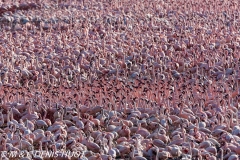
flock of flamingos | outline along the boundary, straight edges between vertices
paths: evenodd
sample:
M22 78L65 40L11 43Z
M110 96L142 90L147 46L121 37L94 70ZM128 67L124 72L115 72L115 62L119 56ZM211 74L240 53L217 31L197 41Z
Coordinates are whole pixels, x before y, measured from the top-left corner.
M240 23L239 0L105 0L0 0L0 148L2 160L131 160L239 160L240 154L240 128L239 124L240 94ZM32 151L50 151L59 153L52 157L48 157L43 154L25 154L21 157L22 152L27 153ZM79 156L70 156L64 151L77 152ZM9 157L9 153L15 151L17 157Z

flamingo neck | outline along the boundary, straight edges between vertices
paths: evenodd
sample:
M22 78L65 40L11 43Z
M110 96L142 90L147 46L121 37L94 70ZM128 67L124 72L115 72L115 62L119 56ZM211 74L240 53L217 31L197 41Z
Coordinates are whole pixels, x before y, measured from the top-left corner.
M4 138L3 147L3 151L6 151L7 149L6 144L6 140Z
M17 92L17 103L19 103L19 92Z
M186 142L186 136L184 132L183 133L183 142Z
M20 137L19 141L20 139L19 144L20 150L22 150L22 141Z
M141 125L139 123L137 131L138 129L138 132L141 128Z
M3 101L4 105L6 105L6 100L4 96Z
M223 160L223 151L221 150L220 160Z
M79 142L81 143L83 140L82 134L80 132Z
M237 126L239 126L238 113L237 111L236 116L236 120Z
M42 150L42 142L40 142L39 149L41 152Z
M27 112L28 110L28 114L31 114L31 105L29 106Z
M206 138L207 137L203 136L203 142L206 141Z
M44 115L43 115L42 119L45 120L47 115L47 111L44 111Z
M47 152L48 151L48 147L46 142L45 148Z
M196 127L200 126L199 125L199 121L200 120L196 119Z
M54 143L53 147L54 145L53 150L56 154L57 148L56 150L56 145Z
M63 121L64 110L62 110L61 117L61 121Z
M28 118L26 121L26 126L29 130L28 122Z
M11 110L11 114L10 112L11 120L14 120L12 108Z
M109 146L109 150L113 149L112 148L112 140L109 140L109 144L108 144Z
M7 114L7 120L9 123L10 119L10 110Z
M233 123L233 114L231 114L230 121L230 126L228 127L231 127Z
M179 114L182 114L183 110L183 106L181 106L180 109Z
M131 157L134 158L135 154L135 147L133 147L133 149Z

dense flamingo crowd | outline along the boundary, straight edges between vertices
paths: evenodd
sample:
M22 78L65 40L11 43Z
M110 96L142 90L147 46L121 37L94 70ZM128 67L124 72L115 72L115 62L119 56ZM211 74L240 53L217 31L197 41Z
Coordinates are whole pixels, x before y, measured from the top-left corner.
M34 1L0 0L0 128L0 151L24 151L29 152L34 150L45 151L76 151L80 153L79 157L72 157L63 154L52 157L27 155L23 157L14 157L22 160L48 160L52 159L95 160L127 159L136 160L218 160L238 160L240 153L240 137L239 114L240 91L239 87L240 73L240 38L239 31L240 27L239 0L148 0L133 1L129 0L54 0L39 0ZM1 160L12 159L5 155L1 155Z

